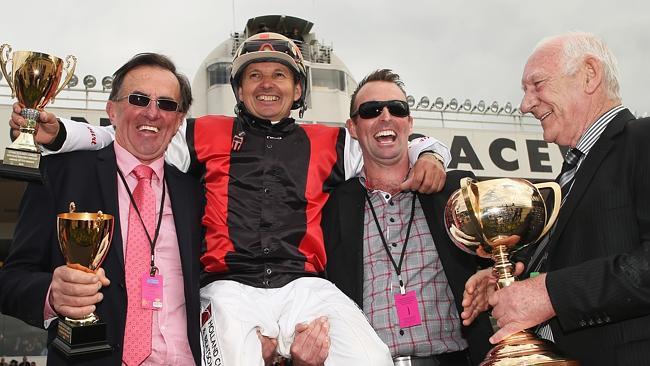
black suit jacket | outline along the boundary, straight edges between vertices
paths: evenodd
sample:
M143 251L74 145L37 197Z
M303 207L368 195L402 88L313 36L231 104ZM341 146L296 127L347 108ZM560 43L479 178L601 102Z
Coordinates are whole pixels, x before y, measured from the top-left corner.
M99 151L83 151L44 157L41 164L45 184L29 184L22 200L19 218L10 251L4 267L0 271L0 312L16 317L36 327L43 327L44 305L54 268L66 264L57 243L56 214L68 211L69 202L74 201L78 212L95 212L99 210L116 217L112 243L102 266L111 282L109 286L102 289L104 298L97 306L96 314L107 324L107 337L114 350L71 362L50 346L48 357L48 365L76 364L101 365L121 365L127 299L124 269L123 240L121 234L118 205L116 161L113 144ZM189 341L195 361L200 365L199 322L199 251L202 238L201 223L203 193L199 181L165 164L165 177L173 211L182 264L187 315L187 330ZM49 326L48 345L53 340L57 327L56 321Z
M580 359L583 365L650 365L650 146L650 119L636 119L626 108L611 121L582 163L576 175L573 187L559 215L555 231L549 243L548 273L546 283L550 298L557 315L551 322L556 343L565 354Z
M363 306L363 249L365 193L358 179L352 179L337 188L332 194L323 211L323 226L328 260L326 270L330 280L361 307ZM444 209L448 198L459 186L459 179L466 176L474 177L471 173L463 171L448 171L446 184L442 192L430 195L418 194L419 199L453 295L458 313L462 312L461 304L465 282L477 269L477 259L459 249L450 241L444 226ZM468 341L473 364L478 364L490 348L488 341L492 331L487 315L483 314L469 327L462 327L463 336Z

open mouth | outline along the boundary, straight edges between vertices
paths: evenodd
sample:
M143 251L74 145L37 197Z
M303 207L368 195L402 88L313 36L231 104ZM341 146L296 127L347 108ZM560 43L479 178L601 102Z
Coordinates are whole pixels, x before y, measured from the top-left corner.
M155 133L159 132L159 128L154 126L146 125L140 125L142 126L138 126L138 131L147 131Z
M390 143L395 141L397 136L396 137L396 132L393 130L382 130L377 133L373 136L378 142L383 143Z
M540 117L538 118L540 122L542 121L550 115L553 112L549 111L545 113Z
M256 99L260 101L278 101L279 99L279 97L278 96L270 95L259 95L255 97L257 98Z

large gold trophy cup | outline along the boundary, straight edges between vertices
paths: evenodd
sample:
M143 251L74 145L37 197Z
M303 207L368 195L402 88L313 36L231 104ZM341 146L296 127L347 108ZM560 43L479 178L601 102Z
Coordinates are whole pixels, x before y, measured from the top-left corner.
M509 259L510 254L538 241L551 228L557 217L560 206L561 188L556 182L533 184L526 180L505 178L477 182L469 178L462 178L461 188L450 196L445 209L445 225L452 240L459 248L469 253L492 259L495 263L493 269L498 278L497 289L508 286L516 280L512 264ZM577 366L578 362L561 357L553 350L554 346L551 342L538 338L532 333L523 331L506 338L489 351L481 366L530 365L564 365ZM547 218L546 203L538 189L552 189L554 193L554 204L552 214Z
M64 64L63 60L57 57L42 53L27 51L17 51L12 53L10 58L11 47L5 43L0 48L0 68L12 92L12 97L16 97L22 108L21 115L28 121L27 126L21 127L19 136L5 151L3 163L0 167L0 175L8 178L33 181L40 181L41 177L39 169L40 159L40 149L34 140L40 111L65 87L73 76L77 58L71 55L66 57L66 79L60 84ZM11 72L7 72L7 63L11 60L12 68Z
M68 267L90 272L94 272L99 268L107 253L111 242L114 224L114 219L112 215L104 214L100 211L96 213L80 212L75 212L75 205L71 201L69 212L57 215L57 226L59 245ZM106 342L106 324L101 322L96 314L92 313L81 319L73 319L66 317L60 317L58 324L58 332L53 344L68 357L83 355L96 352L111 351L112 347Z

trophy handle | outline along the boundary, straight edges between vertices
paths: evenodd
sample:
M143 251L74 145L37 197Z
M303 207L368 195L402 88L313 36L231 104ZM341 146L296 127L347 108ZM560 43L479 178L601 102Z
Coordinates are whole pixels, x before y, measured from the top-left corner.
M559 184L555 182L544 182L542 183L538 183L533 185L539 190L544 189L552 189L554 192L554 203L553 210L549 219L542 232L539 237L543 237L549 230L555 222L559 213L560 208L561 204L561 188Z
M16 97L15 96L15 91L12 80L9 76L6 70L6 65L9 59L9 55L12 49L9 44L2 44L0 47L0 68L12 92L12 98Z
M72 77L73 77L77 62L77 58L76 57L72 55L68 55L66 58L66 64L64 68L66 72L66 77L62 84L60 85L56 91L52 96L52 100L53 102L55 98L64 87L68 84Z
M487 239L484 235L481 224L477 217L479 209L478 204L474 205L472 201L471 196L469 190L476 187L475 182L472 178L466 177L460 180L461 192L468 211L471 223L474 227L475 231L479 237L477 238L485 243L489 243ZM475 195L473 196L478 196L475 191ZM473 207L477 206L476 209Z

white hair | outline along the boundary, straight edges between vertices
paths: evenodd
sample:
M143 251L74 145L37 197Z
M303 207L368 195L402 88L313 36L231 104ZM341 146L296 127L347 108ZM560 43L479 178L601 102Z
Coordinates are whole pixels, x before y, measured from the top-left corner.
M601 64L604 74L604 80L607 93L609 98L620 100L620 92L618 64L616 58L606 44L599 38L591 33L583 32L571 32L546 38L539 42L535 49L537 49L552 42L559 42L562 47L563 53L564 73L567 75L572 75L576 73L582 61L588 57L592 57L598 60Z

